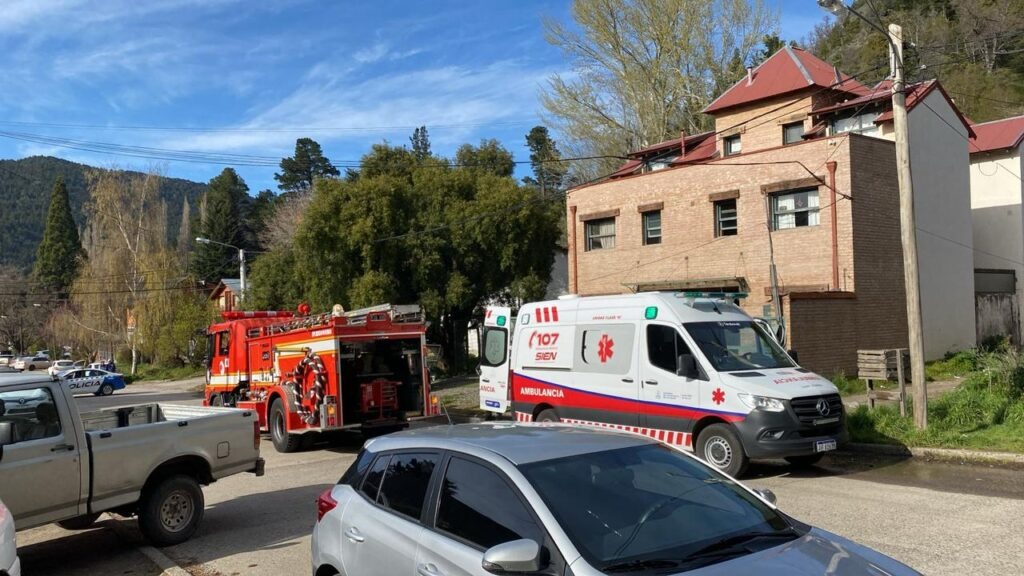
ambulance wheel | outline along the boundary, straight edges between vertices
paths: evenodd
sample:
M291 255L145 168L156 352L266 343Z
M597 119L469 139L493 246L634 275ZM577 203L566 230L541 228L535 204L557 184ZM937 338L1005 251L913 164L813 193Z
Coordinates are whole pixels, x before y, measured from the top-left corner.
M785 459L793 468L808 468L815 465L824 457L824 453L820 453L816 454L799 456L787 457Z
M749 461L743 449L742 444L734 430L726 424L714 424L702 430L697 440L697 456L716 468L733 477L739 477L745 470Z
M302 441L302 435L290 434L287 431L287 416L282 401L278 399L273 402L271 407L269 421L272 441L276 450L283 453L289 453L297 451L301 447Z
M224 400L222 394L214 394L210 396L209 405L213 407L219 407L224 405Z
M561 420L557 413L554 409L545 409L540 412L535 418L535 422L560 422Z

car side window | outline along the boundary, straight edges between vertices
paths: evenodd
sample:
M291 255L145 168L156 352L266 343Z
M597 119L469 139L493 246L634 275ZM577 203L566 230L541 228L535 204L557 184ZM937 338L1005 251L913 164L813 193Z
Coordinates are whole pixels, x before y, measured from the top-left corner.
M433 471L439 460L439 455L431 453L400 453L392 456L377 497L378 504L416 520L420 518Z
M61 425L56 406L49 390L45 388L0 392L0 445L55 437L61 435Z
M689 348L679 333L674 327L655 324L651 324L646 327L647 346L648 356L651 365L674 374L676 373L676 367L677 357L682 354L690 354Z
M392 455L386 454L377 458L363 480L361 491L372 501L376 501L381 484Z
M520 539L531 539L541 544L545 541L543 532L517 494L497 472L480 464L459 458L452 458L447 468L441 490L436 520L436 528L481 548L486 549L496 545Z

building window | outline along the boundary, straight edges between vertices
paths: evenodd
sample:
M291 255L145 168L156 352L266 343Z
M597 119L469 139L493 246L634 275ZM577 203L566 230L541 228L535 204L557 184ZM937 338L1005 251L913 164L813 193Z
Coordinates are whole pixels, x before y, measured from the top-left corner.
M803 141L804 127L803 121L799 122L795 122L782 125L783 133L783 144L791 144Z
M867 135L874 135L878 134L879 129L874 121L881 115L877 112L869 112L843 118L835 118L830 121L830 130L832 135L836 135L848 132L852 132Z
M778 230L810 226L815 226L819 224L819 199L817 189L810 189L777 194L772 197L772 215L773 229Z
M724 150L725 156L738 154L742 151L740 135L735 135L723 138Z
M585 251L615 248L615 218L603 218L585 222L586 245Z
M643 229L643 245L649 245L660 244L662 239L661 210L656 210L642 213Z
M732 236L737 234L737 212L736 199L728 199L714 202L715 218L715 237L728 236Z

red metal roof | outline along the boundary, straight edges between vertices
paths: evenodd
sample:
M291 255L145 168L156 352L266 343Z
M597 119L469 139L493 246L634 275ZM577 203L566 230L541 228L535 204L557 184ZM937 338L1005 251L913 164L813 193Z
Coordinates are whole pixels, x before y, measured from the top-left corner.
M865 95L869 91L861 83L845 74L813 55L799 48L786 46L751 71L749 77L744 77L710 104L703 112L711 114L730 108L814 87L828 88L857 95Z
M827 113L854 107L858 107L873 103L885 104L888 108L874 120L876 124L892 121L891 98L892 81L887 79L878 83L869 94L834 105L814 110L812 114L816 116ZM907 110L911 111L932 92L937 89L947 101L967 129L968 134L971 138L976 137L971 124L944 90L938 80L930 80L907 85L905 89Z
M714 132L711 131L686 137L683 140L685 144L685 152L671 162L672 166L691 163L710 159L715 156L716 150ZM618 170L608 177L613 179L634 174L645 163L644 159L672 149L680 150L680 137L661 142L629 154L631 158Z
M1015 148L1021 145L1024 140L1024 115L983 123L976 124L972 126L977 136L972 147L971 153L984 152Z

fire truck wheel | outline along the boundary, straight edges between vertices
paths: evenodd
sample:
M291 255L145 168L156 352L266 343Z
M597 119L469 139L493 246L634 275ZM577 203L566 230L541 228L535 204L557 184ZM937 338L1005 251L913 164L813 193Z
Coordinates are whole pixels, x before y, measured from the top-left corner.
M178 544L189 539L197 529L203 516L204 508L204 496L196 479L186 475L173 475L165 478L146 489L139 503L139 527L144 536L155 546L160 547Z
M210 396L209 405L212 406L217 407L225 405L224 404L223 396L220 394L214 394Z
M697 438L696 455L712 466L733 477L737 477L744 472L749 462L740 440L734 430L728 424L713 424L704 429Z
M271 437L276 450L283 453L289 453L297 451L301 447L302 441L301 435L287 433L287 416L282 401L278 399L273 402L271 407L269 420L270 424Z
M538 414L535 419L536 422L560 422L561 420L557 413L554 409L545 409Z

